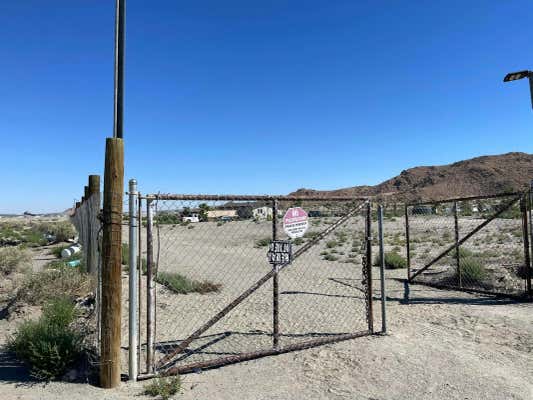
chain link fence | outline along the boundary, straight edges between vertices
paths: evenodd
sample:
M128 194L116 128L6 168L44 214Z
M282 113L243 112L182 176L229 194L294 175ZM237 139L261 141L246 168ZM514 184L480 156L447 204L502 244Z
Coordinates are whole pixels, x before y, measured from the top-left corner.
M409 262L409 270L408 274L410 282L422 283L434 286L454 288L491 294L501 294L513 297L527 297L531 291L530 253L527 209L528 199L523 193L446 200L437 202L411 204L405 207L406 235L407 239L406 250Z
M287 197L252 196L173 196L151 195L141 197L139 243L143 243L137 265L140 271L139 358L141 375L161 373L185 372L370 334L373 332L371 285L372 274L364 260L369 257L369 236L367 223L372 223L365 199L299 199ZM302 207L307 213L309 226L303 237L290 239L283 228L283 217L290 208ZM291 243L293 260L272 266L266 257L272 240Z

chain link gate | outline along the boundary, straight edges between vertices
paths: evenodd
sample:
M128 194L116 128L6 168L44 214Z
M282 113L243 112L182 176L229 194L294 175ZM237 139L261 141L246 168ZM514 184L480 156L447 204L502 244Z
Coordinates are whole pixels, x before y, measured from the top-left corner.
M456 289L487 294L503 295L522 299L531 297L531 274L528 217L528 197L522 193L512 193L500 195L460 198L431 202L410 204L405 207L406 245L408 264L408 279L410 283L420 283L440 288Z
M368 199L332 198L301 198L281 196L240 196L162 195L139 196L139 254L137 266L140 270L139 361L139 378L162 374L183 373L373 334L372 270L371 265L371 208ZM282 218L290 207L301 207L307 211L309 227L302 238L289 239L282 226ZM269 244L274 240L290 240L292 247L292 261L272 266L267 259ZM146 250L141 250L141 243L146 245Z

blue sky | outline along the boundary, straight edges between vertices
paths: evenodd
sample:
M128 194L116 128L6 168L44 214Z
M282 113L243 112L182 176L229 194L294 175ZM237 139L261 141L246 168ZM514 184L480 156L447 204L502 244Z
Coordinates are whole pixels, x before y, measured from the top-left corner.
M531 33L533 7L529 1L264 1L225 1L127 0L125 129L126 179L137 177L142 192L209 193L286 193L302 187L328 189L380 182L412 166L444 164L479 155L519 151L533 153L533 118L526 81L503 85L502 78L509 71L533 68ZM0 212L65 210L81 193L89 173L103 173L105 137L112 136L114 0L47 1L27 0L0 3L0 89L0 126L4 196L0 202Z

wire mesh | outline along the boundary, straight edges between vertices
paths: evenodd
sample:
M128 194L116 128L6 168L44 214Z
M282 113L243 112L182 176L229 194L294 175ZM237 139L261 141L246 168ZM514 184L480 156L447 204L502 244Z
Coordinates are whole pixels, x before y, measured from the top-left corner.
M409 226L409 244L411 263L411 276L416 275L414 281L433 285L504 294L514 296L523 296L526 292L526 262L525 251L530 251L524 245L523 216L521 209L520 195L512 194L491 198L440 202L414 205L407 207Z
M353 211L361 202L345 201L279 202L275 213L272 200L239 201L234 199L196 200L189 198L185 200L159 200L155 202L155 232L153 245L156 256L156 365L162 367L191 365L208 362L225 357L235 357L275 347L274 334L275 328L273 306L274 275L273 266L267 261L267 251L275 230L278 240L288 240L282 226L282 215L292 206L301 206L308 212L310 227L303 238L292 239L293 253L301 255L288 265L280 269L277 280L279 284L279 340L276 347L281 349L326 338L367 331L367 310L366 288L362 278L361 255L364 251L364 220L361 209ZM317 234L329 228L331 232L318 238ZM235 304L234 300L244 293L246 297ZM145 326L146 317L141 316L141 325ZM232 309L226 313L229 304Z

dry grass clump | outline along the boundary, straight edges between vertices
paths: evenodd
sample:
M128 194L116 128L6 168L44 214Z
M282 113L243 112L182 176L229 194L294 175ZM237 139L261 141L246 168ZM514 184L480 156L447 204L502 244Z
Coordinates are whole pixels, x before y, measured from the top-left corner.
M17 295L17 300L34 305L43 305L50 299L51 294L59 294L73 300L74 299L88 295L92 291L93 285L93 279L89 274L82 272L80 268L71 267L63 265L58 265L57 267L46 269L40 272L29 274L22 283Z
M76 236L76 231L73 225L69 221L64 220L60 221L41 222L36 224L34 230L42 234L50 234L55 235L57 242L64 242L68 239L72 238Z
M170 273L162 272L157 274L155 281L165 286L169 289L179 294L198 293L202 294L219 291L222 285L207 281L200 281L192 280L178 273Z
M5 276L10 274L14 272L26 272L30 265L31 260L31 256L30 252L26 249L18 247L6 247L4 248L0 248L0 274Z
M181 390L181 379L179 375L175 376L161 377L154 378L150 383L144 386L143 394L146 395L159 398L163 400L167 400L176 394Z

